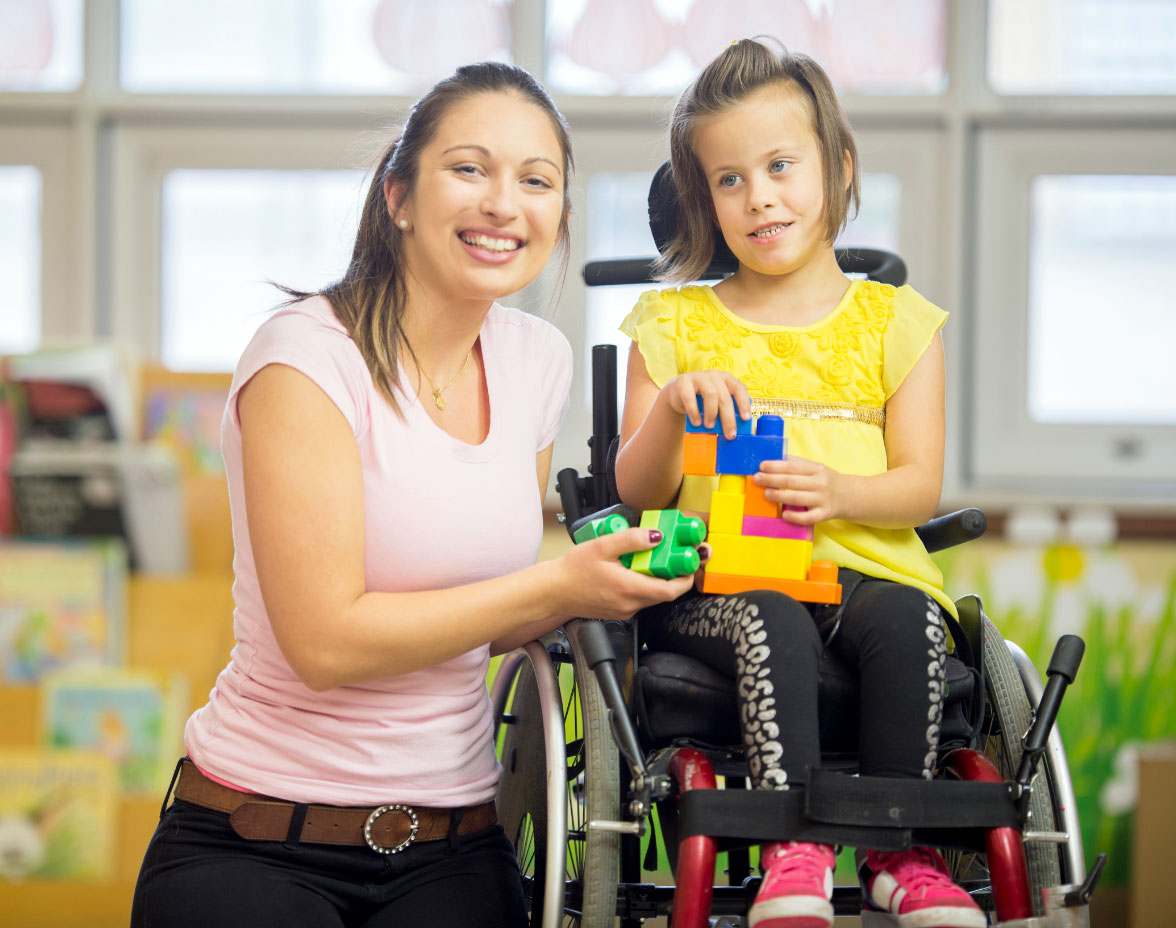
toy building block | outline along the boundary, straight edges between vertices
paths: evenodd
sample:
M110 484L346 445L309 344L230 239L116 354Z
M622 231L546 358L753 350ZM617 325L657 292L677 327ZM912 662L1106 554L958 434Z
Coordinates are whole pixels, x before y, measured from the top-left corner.
M768 517L744 515L741 521L741 531L738 533L747 536L759 536L798 540L811 543L813 539L812 525L802 525L787 521L777 516ZM712 530L715 531L713 520L712 516Z
M764 589L776 590L802 602L837 604L841 602L842 588L836 581L836 567L833 574L834 581L792 580L779 578L720 574L712 571L709 567L696 582L696 589L705 593L729 594Z
M802 580L806 578L811 561L812 551L812 542L761 536L729 535L710 532L711 555L706 570L722 574Z
M646 510L642 515L640 524L642 528L659 529L663 536L662 542L652 550L633 553L631 568L637 572L668 579L692 573L698 570L700 560L697 547L706 537L706 527L700 518L686 516L678 510Z
M744 506L743 483L745 478L737 475L720 475L718 489L712 492L709 517L709 532L734 535L742 534Z
M762 462L766 460L779 460L784 458L786 451L783 418L775 415L761 415L757 421L755 435L737 434L734 439L727 440L721 434L718 438L717 461L717 472L722 473L751 475L758 471Z
M684 437L682 470L683 474L712 476L717 473L716 469L718 436L712 433L700 432L693 432L688 430Z
M723 432L721 422L717 417L714 425L708 428L703 424L693 425L687 417L685 424L685 430L687 434L694 433L706 433L718 436ZM736 410L736 429L737 435L752 435L753 427L753 419L743 420ZM699 413L703 414L704 403L702 397L696 397Z
M750 516L770 518L777 518L780 510L779 504L766 499L764 495L765 488L754 482L753 475L748 475L745 479L745 490L744 517Z
M576 544L606 535L626 530L631 527L629 522L624 516L615 513L609 516L593 520L583 525L573 533L573 539ZM630 567L634 555L633 551L620 556L619 560L626 567Z

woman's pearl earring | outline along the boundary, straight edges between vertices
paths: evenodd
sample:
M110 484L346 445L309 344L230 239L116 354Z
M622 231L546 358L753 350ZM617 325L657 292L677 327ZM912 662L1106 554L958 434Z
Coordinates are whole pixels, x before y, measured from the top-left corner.
M407 230L409 226L409 223L407 219L402 218L398 220L398 226L403 230Z

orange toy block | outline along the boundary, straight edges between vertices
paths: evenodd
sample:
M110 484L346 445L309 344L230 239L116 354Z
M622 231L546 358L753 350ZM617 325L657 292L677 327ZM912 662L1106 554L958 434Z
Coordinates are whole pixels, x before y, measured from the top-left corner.
M779 517L779 504L767 500L764 496L764 488L754 482L753 475L745 478L745 493L744 516Z
M684 437L682 470L683 474L708 476L716 474L717 444L718 438L716 434L697 432L687 432Z
M840 583L809 580L793 580L771 577L720 574L712 572L709 568L696 580L696 588L703 593L730 594L764 589L775 590L802 602L837 604L841 602L842 589Z
M812 556L812 542L760 536L747 536L712 532L708 539L712 552L706 568L720 574L802 580L807 577Z

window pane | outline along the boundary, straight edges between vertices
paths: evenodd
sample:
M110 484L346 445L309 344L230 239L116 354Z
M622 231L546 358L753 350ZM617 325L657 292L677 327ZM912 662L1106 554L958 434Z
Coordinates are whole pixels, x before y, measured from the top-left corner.
M861 202L860 209L855 218L851 218L836 244L840 246L859 246L883 249L899 254L900 228L901 180L894 174L863 172L861 176Z
M1176 176L1136 176L1053 175L1037 177L1033 183L1030 270L1029 369L1029 414L1040 423L1176 424L1176 366L1172 362L1172 345L1176 343L1176 309L1166 275L1176 255Z
M41 175L39 170L30 166L0 166L0 254L0 280L4 281L4 307L0 315L0 353L20 353L33 349L40 340L41 290Z
M267 281L312 291L341 276L346 267L358 222L364 175L360 171L176 170L165 176L163 188L161 359L169 369L189 371L231 371L254 330L285 296Z
M137 92L287 93L342 93L415 94L451 73L458 65L485 59L509 60L511 0L123 0L121 7L122 48L121 77L124 88Z
M1012 94L1176 94L1176 4L1168 0L989 0L988 70L990 83L997 92Z
M653 172L602 172L592 175L587 186L587 258L591 260L625 257L651 257L658 254L648 224L647 199ZM586 353L583 361L586 372L591 370L591 347L600 344L618 345L618 403L623 404L626 361L631 340L616 328L635 304L640 293L660 285L646 283L634 285L589 287L586 294ZM585 377L585 403L591 406L591 377Z
M0 3L0 91L72 91L81 84L83 61L83 29L84 11L83 0L20 0Z
M895 0L886 4L868 0L644 0L547 0L548 81L555 91L586 94L679 94L701 68L735 39L766 34L781 38L790 49L813 55L841 90L869 93L941 93L945 87L945 0Z

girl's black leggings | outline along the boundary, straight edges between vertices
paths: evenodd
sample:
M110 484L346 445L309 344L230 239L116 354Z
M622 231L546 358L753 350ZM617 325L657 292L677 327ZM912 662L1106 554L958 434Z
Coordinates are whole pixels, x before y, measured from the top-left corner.
M727 595L688 594L673 602L640 613L639 635L650 647L689 655L736 680L742 733L752 785L758 788L785 788L805 782L807 771L820 765L817 693L822 641L809 608L788 596L771 590ZM829 646L860 679L859 764L862 775L931 778L940 733L946 652L945 635L938 604L919 589L889 581L865 578L851 592L842 609L840 625Z

